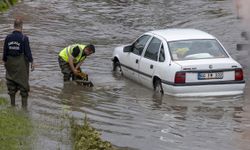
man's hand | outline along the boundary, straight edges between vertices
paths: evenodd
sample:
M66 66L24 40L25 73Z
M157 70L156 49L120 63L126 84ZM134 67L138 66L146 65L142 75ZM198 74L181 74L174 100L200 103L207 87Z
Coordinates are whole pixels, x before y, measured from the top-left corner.
M88 81L88 74L84 73L85 72L81 72L80 71L79 76L85 80L86 81Z
M73 71L74 76L75 75L79 75L79 70L75 69Z
M34 63L31 63L31 71L34 71L35 69L35 67Z

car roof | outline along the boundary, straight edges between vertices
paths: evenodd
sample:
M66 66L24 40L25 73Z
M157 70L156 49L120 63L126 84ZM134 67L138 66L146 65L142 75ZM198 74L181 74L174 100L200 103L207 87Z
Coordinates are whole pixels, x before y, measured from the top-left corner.
M203 31L195 29L177 29L174 28L170 29L156 30L148 32L147 33L155 34L153 35L158 35L164 38L165 40L170 41L186 40L193 39L215 39L215 37Z

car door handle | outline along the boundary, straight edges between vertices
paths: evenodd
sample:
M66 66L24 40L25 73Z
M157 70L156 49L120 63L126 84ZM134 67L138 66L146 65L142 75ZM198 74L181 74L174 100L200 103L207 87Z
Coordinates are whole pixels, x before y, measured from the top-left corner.
M151 63L150 68L151 69L153 69L153 65Z
M137 58L135 62L138 63L139 61Z

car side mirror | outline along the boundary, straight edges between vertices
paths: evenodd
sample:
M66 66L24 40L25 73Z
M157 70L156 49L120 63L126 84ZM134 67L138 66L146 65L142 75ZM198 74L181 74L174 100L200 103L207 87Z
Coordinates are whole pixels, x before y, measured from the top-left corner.
M132 52L132 45L127 45L129 46L125 46L123 50L123 52Z

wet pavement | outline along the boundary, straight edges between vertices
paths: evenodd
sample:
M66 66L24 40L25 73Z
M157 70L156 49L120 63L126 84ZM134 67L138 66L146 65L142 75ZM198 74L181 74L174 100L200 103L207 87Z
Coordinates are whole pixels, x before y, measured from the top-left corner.
M29 36L37 70L31 73L30 81L31 89L29 103L29 114L36 127L34 134L33 149L66 149L71 149L71 145L68 115L72 116L77 119L83 119L86 113L92 125L102 133L102 138L121 148L141 150L230 150L250 150L250 115L249 86L247 85L244 95L219 97L194 98L177 98L166 95L162 97L155 95L152 90L148 89L112 72L111 58L114 47L131 42L142 33L150 30L168 28L196 28L210 33L218 38L233 57L242 64L244 68L246 81L249 82L250 53L248 47L237 51L237 44L249 44L248 40L242 37L242 32L248 33L235 14L233 2L224 0L192 0L188 1L152 0L102 0L92 1L88 0L76 1L69 0L65 1L53 0L34 1L26 0L7 12L0 14L0 47L5 37L12 29L13 18L20 15L25 18L24 33ZM87 58L82 67L94 84L94 88L88 88L80 87L73 83L64 84L57 61L57 53L66 46L75 42L84 43L94 43L97 48L96 53ZM0 78L3 79L5 75L2 63L0 69ZM20 96L18 103L20 107Z

